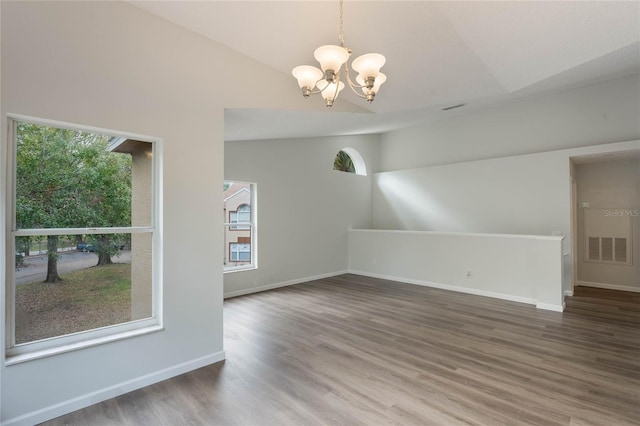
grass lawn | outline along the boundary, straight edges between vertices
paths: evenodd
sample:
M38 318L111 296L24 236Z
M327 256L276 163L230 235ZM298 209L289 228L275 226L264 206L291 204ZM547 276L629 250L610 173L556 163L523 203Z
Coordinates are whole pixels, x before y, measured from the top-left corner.
M16 344L24 343L126 322L131 319L131 264L112 264L103 266L89 268L62 275L63 282L49 283L36 282L18 285L16 289Z

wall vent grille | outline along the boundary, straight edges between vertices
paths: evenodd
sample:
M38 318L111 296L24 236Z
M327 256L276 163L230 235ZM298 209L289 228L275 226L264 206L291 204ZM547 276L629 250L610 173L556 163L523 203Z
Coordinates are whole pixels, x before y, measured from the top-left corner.
M600 238L598 237L589 237L589 247L588 245L589 251L588 249L589 254L588 259L594 261L599 261L600 259Z
M606 237L596 237L588 236L588 261L596 261L620 263L630 264L628 253L628 242L626 238Z
M626 238L615 238L615 262L621 262L628 263L627 248L627 242Z

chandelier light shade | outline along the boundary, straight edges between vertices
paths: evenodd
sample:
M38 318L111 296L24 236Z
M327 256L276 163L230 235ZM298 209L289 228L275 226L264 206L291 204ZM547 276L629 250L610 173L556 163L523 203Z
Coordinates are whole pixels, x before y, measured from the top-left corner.
M349 52L343 47L335 45L325 45L315 49L314 56L319 63L323 72L330 70L337 72L341 67L349 58Z
M306 65L302 65L297 67L293 69L292 74L296 78L301 89L303 89L303 96L308 97L313 87L315 87L317 82L318 82L322 79L324 75L322 71L315 67Z
M344 45L343 17L343 0L340 0L340 28L339 37L340 45L324 45L315 50L314 57L320 64L320 69L309 65L296 66L291 72L296 79L305 99L312 94L320 93L324 99L327 107L331 107L345 85L343 79L355 94L372 103L381 86L386 81L386 77L379 69L385 64L386 60L384 56L378 53L370 53L360 56L353 61L352 66L353 70L359 73L354 84L350 77L348 61L351 55L351 50ZM363 94L358 93L359 88Z
M330 107L332 106L334 101L337 97L339 93L344 87L344 83L340 81L330 83L326 80L322 79L318 84L318 88L319 87L323 88L320 92L322 96L325 100L327 106Z
M376 53L370 53L357 57L352 63L352 68L366 78L371 77L377 77L380 71L380 68L385 64L386 60L384 56L380 54Z

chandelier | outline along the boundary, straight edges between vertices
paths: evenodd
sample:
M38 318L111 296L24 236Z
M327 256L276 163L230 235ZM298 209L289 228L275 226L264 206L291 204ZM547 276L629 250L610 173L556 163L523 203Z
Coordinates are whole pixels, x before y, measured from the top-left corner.
M314 57L320 64L321 69L308 65L302 65L294 68L291 73L296 78L305 98L311 95L320 93L325 100L327 107L331 107L338 95L345 85L344 80L356 95L367 100L370 104L374 99L380 87L386 80L386 76L379 69L384 65L386 60L383 55L376 53L370 53L357 57L352 63L351 68L358 73L355 84L350 78L348 60L352 52L344 43L343 18L343 0L340 0L340 12L339 45L324 45L315 50Z

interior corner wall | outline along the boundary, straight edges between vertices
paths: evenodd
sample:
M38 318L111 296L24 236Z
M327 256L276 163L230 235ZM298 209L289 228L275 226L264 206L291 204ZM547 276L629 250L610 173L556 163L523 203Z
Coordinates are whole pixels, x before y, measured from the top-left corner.
M224 358L222 317L223 283L222 255L223 238L221 221L224 146L223 133L225 107L308 109L297 90L291 90L291 77L240 55L236 52L145 12L125 2L20 2L2 1L1 7L1 87L2 129L6 129L6 114L11 113L161 138L163 142L163 296L164 330L154 333L11 365L0 365L1 423L6 424L32 424ZM3 162L0 182L3 206L7 196ZM7 231L3 223L0 233L3 250ZM1 151L6 149L6 134L3 130ZM7 284L2 273L2 294Z
M635 140L640 138L640 73L629 76L558 92L548 93L475 112L471 109L468 114L436 122L390 132L381 136L380 171L389 171L524 154Z
M601 287L632 291L640 291L640 160L635 159L582 164L576 165L577 200L578 204L577 215L577 236L578 282ZM586 260L585 209L584 202L592 209L601 209L604 216L611 220L623 219L629 221L631 229L631 264L625 264L590 262Z
M224 277L224 294L228 297L305 281L315 278L347 272L348 228L368 228L372 227L371 190L373 175L378 166L379 135L363 135L319 138L225 142L225 179L253 182L257 183L258 269L227 273ZM368 175L364 176L333 170L333 162L339 150L347 147L354 148L361 154L366 164Z

